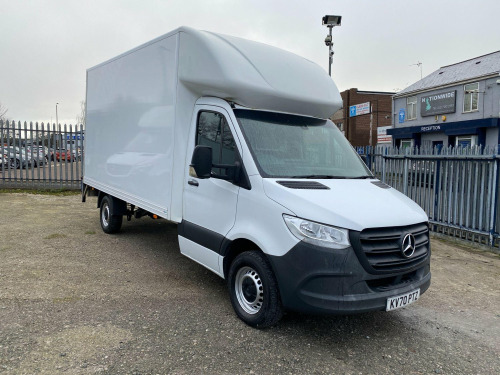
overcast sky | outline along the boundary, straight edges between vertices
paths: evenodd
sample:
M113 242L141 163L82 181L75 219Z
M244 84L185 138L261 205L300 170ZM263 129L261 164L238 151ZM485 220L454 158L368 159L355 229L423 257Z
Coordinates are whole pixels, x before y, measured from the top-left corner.
M85 99L86 69L183 25L246 38L283 48L313 61L328 71L328 48L323 44L328 29L320 24L324 14L342 14L342 26L333 29L334 49L333 78L341 91L354 87L362 90L385 91L398 91L420 79L420 68L413 64L421 61L424 76L443 66L500 50L500 0L329 0L101 0L0 0L0 103L8 109L8 118L18 121L55 121L55 105L58 101L59 122L74 123L80 109L80 102Z

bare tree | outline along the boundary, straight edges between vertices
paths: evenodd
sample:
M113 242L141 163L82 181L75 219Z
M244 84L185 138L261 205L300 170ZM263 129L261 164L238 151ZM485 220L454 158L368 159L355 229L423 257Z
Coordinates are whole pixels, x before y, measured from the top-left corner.
M76 121L76 125L83 125L85 128L85 120L86 108L86 104L85 100L83 100L80 102L81 108L81 110L79 114L77 114Z
M7 126L6 121L8 121L6 114L8 110L8 109L3 106L1 102L0 103L0 116L1 128L1 132L0 136L3 141L8 143L10 138L10 133L7 129L6 124Z
M8 111L8 109L3 106L1 102L0 103L0 120L4 120L3 121L7 120L6 114Z

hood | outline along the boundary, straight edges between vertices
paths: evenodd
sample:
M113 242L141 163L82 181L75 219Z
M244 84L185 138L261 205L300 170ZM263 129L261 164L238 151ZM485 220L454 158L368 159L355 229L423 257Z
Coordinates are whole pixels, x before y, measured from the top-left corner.
M348 179L292 180L297 181L319 183L324 185L329 189L299 189L282 186L278 181L289 181L289 179L263 179L264 190L268 197L292 211L296 216L313 221L344 228L359 231L368 228L380 227L403 226L428 221L426 213L412 200L393 188L380 187L380 181L373 179L364 180L356 179Z

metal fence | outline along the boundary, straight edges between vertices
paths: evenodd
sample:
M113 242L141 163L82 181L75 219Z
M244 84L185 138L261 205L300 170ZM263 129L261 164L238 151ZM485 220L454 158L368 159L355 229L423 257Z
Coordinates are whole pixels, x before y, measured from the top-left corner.
M28 123L0 121L0 188L79 189L83 172L83 145L84 131L82 125L58 125L46 123Z
M498 148L465 147L435 148L409 148L357 147L358 153L367 155L367 165L379 179L411 198L425 210L434 231L494 246L499 246L500 221L497 217L499 211L499 161ZM82 126L19 122L0 121L0 188L80 189L83 172L83 148L84 130Z
M432 149L418 148L357 148L358 153L367 154L367 163L374 174L381 180L411 198L427 212L432 230L464 239L494 246L499 246L499 223L497 216L499 211L498 202L499 187L498 176L500 159L497 148L484 148L478 147L452 147L446 148L436 147Z

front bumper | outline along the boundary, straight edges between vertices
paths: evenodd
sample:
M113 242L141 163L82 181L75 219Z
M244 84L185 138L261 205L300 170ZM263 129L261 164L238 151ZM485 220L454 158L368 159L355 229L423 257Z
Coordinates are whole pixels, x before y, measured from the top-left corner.
M316 246L304 242L300 242L283 256L269 256L270 261L276 275L283 304L286 309L308 313L331 314L347 314L381 310L385 310L387 298L403 294L419 288L422 295L428 288L431 280L430 265L430 247L426 260L414 268L399 272L374 275L367 272L359 261L353 248L338 250L328 249Z

